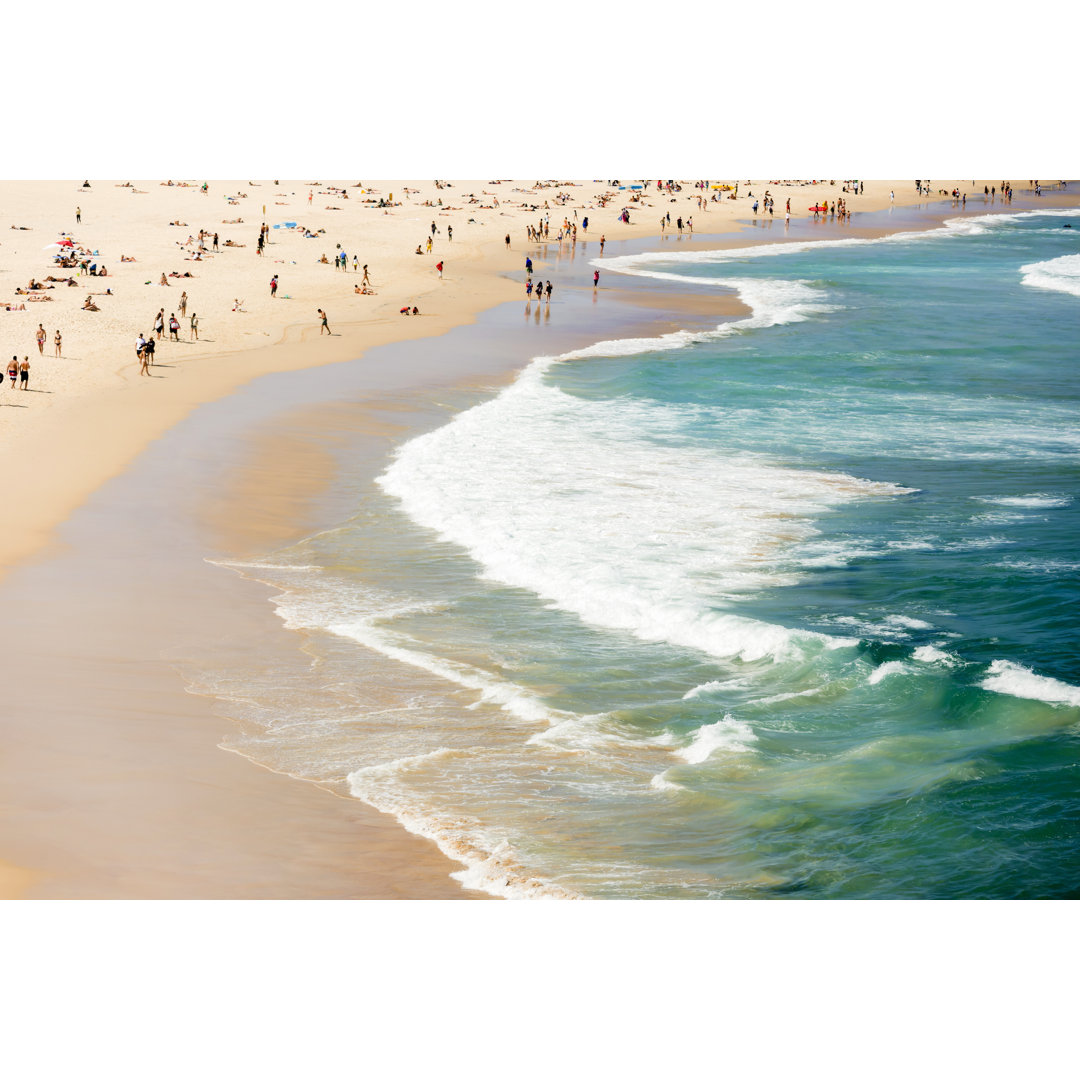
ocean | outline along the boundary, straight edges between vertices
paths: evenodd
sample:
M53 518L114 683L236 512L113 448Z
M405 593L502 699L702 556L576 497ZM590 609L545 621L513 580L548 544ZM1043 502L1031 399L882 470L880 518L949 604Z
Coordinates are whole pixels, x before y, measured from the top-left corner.
M293 669L216 673L201 680L241 722L227 745L280 771L337 785L433 840L458 864L461 886L507 897L658 898L1030 898L1080 895L1080 412L1074 367L1080 335L1080 211L959 216L930 231L713 250L679 247L598 258L576 276L680 299L673 313L720 293L736 293L752 313L705 329L700 318L655 337L619 337L530 361L509 386L464 395L441 426L398 443L373 482L355 480L344 520L271 554L225 565L276 588L276 614L302 636L303 654Z

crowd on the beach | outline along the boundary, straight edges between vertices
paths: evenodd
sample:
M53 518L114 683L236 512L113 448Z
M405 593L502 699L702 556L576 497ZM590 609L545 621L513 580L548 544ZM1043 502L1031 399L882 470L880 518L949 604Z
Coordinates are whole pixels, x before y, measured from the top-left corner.
M770 223L782 198L785 226L795 217L816 222L850 224L853 215L848 202L862 207L867 184L860 180L772 180L767 186L748 181L645 179L634 183L615 180L588 185L566 181L540 181L507 190L503 181L489 181L465 195L447 181L436 181L434 192L409 187L385 194L359 183L349 189L312 183L306 192L290 192L292 198L313 207L316 194L332 210L355 210L352 216L341 214L342 229L313 216L305 224L291 219L272 224L266 219L254 227L255 238L229 236L225 229L244 225L244 216L223 217L220 224L193 221L195 202L202 208L210 207L208 183L161 181L161 187L196 188L199 194L183 196L186 212L168 211L169 249L188 262L206 264L206 268L156 268L152 274L138 274L137 265L148 258L146 250L128 248L117 257L121 268L109 270L102 256L107 253L67 229L56 232L48 260L49 275L31 277L0 310L25 311L28 304L64 300L68 290L101 283L102 288L82 293L74 310L109 315L114 291L138 278L151 287L203 286L197 277L212 279L220 296L222 276L228 276L231 296L233 271L241 282L255 260L227 253L253 249L257 259L280 263L269 277L269 297L276 302L306 295L289 269L302 259L287 247L292 237L340 239L329 256L324 252L314 263L357 276L343 289L326 279L313 296L309 279L306 294L314 300L338 298L347 318L366 301L344 301L343 292L353 297L377 296L368 263L363 261L369 250L358 242L356 213L405 214L411 228L417 224L417 209L424 207L422 239L413 248L414 236L396 252L407 259L431 256L430 279L443 280L447 266L446 251L453 245L455 228L476 236L469 226L515 217L505 230L504 248L511 250L513 229L521 225L526 245L534 249L526 263L525 290L527 301L553 302L554 282L534 276L532 257L548 254L552 245L570 250L599 232L599 254L605 255L606 231L625 237L644 209L660 208L659 231L662 238L695 237L695 214L708 213L713 220L721 200L733 220ZM151 330L138 333L135 342L138 373L147 378L160 363L160 342L199 342L199 317L189 313L186 287L169 313L161 303L150 321ZM943 186L916 179L914 192L919 199L941 198L963 209L979 193L974 181ZM407 286L378 309L419 316L423 298L416 293L416 274ZM1005 181L982 186L983 204L1012 204L1013 185ZM242 190L220 195L228 206L250 206L256 197ZM29 389L29 359L15 362L16 376L9 384ZM317 307L319 335L331 335L327 313ZM81 203L72 210L77 233L87 229ZM242 298L231 303L238 322L249 313ZM55 329L53 339L55 358L60 358L62 334ZM1042 195L1045 185L1031 180L1028 194ZM599 288L599 270L591 270L593 289ZM384 276L379 289L387 291L393 278ZM45 337L38 337L39 355L44 356ZM129 183L118 186L140 195L141 191ZM291 203L275 196L272 204L285 207ZM92 199L87 181L81 201ZM12 230L28 231L28 225L10 224ZM803 191L808 201L792 207ZM879 200L883 193L880 183L876 189Z

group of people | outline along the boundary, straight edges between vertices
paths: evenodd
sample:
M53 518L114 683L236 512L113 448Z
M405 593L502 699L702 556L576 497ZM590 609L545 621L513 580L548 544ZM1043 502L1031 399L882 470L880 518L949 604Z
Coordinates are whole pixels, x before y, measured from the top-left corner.
M676 227L680 236L683 234L684 228L688 229L689 233L693 234L693 220L691 216L685 220L680 216L676 218ZM661 235L664 235L667 227L671 225L671 216L669 211L661 217L660 223ZM603 251L603 236L602 238L601 249L601 254ZM755 202L754 207L756 212L757 205Z
M546 299L550 302L551 296L553 291L553 287L551 282L538 281L535 286L535 295L538 300ZM534 284L530 275L526 280L526 291L527 299L531 299L534 291Z
M39 351L39 355L43 355L48 335L43 326L40 322L35 336ZM54 336L54 355L61 358L62 352L62 334L58 329Z
M30 364L28 356L24 356L23 362L19 362L17 356L13 355L7 369L8 376L10 380L10 385L13 390L17 380L20 381L22 390L28 390Z
M29 390L30 361L28 356L24 356L23 361L19 361L17 355L13 355L7 369L7 373L10 380L10 388L14 389L18 381L22 390ZM39 355L43 355L48 335L43 326L40 322L35 336L39 351ZM58 329L54 336L55 357L62 356L62 334Z
M135 342L136 356L140 366L140 375L150 376L149 367L153 365L156 348L156 341L161 341L166 329L166 321L162 307L154 318L153 331L147 335L139 334ZM170 339L178 343L181 326L175 312L169 315L167 323ZM198 316L194 311L189 318L189 341L198 340ZM181 316L186 314L187 294L183 292L179 307Z

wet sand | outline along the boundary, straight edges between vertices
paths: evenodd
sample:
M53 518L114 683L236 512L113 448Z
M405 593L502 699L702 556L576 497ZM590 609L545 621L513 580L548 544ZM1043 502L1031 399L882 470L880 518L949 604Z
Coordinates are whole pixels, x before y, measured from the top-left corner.
M134 465L105 485L59 529L49 555L14 569L0 586L0 634L10 645L0 659L9 714L0 777L5 806L0 821L0 851L13 867L0 881L6 894L34 898L486 898L449 877L459 867L428 841L408 834L396 821L347 796L344 776L316 783L277 773L222 747L234 725L228 702L190 692L183 673L192 656L227 656L230 665L285 672L298 662L304 636L285 629L268 602L273 590L206 561L239 559L270 551L349 516L351 487L336 483L343 454L352 474L381 472L390 449L480 394L491 394L538 352L562 351L622 332L661 333L674 324L612 290L595 309L588 289L566 296L553 321L523 319L517 300L437 340L383 346L350 363L266 376L227 399L203 405L150 446ZM717 304L707 304L700 324L715 325Z

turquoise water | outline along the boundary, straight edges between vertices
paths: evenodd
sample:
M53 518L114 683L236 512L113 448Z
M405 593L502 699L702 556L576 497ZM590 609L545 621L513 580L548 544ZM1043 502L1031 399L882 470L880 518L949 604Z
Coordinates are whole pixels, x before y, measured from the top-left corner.
M250 571L280 587L279 613L304 632L316 662L289 686L242 691L262 706L242 747L300 775L339 780L463 862L462 883L500 895L623 897L1066 897L1080 891L1080 616L1080 424L1074 367L1080 335L1080 216L1036 213L976 218L910 237L603 259L605 281L618 272L671 291L737 289L754 314L714 330L610 342L531 364L509 388L400 448L375 487L358 495L357 516Z

